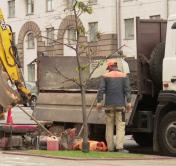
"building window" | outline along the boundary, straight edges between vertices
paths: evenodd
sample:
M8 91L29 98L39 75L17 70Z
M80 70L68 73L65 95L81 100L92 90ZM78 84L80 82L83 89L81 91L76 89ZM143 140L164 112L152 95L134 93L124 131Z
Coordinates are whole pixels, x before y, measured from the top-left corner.
M29 64L28 67L28 81L30 82L34 82L35 80L35 64L31 63L33 64Z
M150 19L154 20L158 20L162 18L161 17L160 15L152 15L154 16L150 16Z
M15 16L15 0L10 0L12 1L8 1L8 17L10 18L14 18Z
M97 41L98 27L98 22L92 22L90 23L89 24L89 42L96 42Z
M14 31L12 34L12 42L15 46L16 44L16 35Z
M66 4L67 8L72 8L75 2L75 0L66 0Z
M89 5L96 5L98 0L90 0L88 1Z
M134 19L133 18L131 19L125 19L125 39L134 39Z
M47 33L47 45L49 46L53 45L54 41L54 28L52 27L50 28L48 28L46 29Z
M68 30L68 43L71 44L75 44L75 43L77 39L77 33L75 28L74 27L70 27Z
M49 11L53 11L53 0L46 0L46 9L49 13Z
M32 33L28 33L27 36L27 43L28 49L34 49L35 47L35 41L34 34Z
M33 14L34 12L34 0L27 0L27 15Z

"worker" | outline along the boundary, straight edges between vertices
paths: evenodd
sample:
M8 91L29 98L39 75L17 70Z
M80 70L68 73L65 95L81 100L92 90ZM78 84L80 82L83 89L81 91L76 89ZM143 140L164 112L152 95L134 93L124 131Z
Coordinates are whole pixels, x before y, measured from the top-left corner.
M132 110L131 107L131 90L128 76L124 73L119 71L117 61L114 59L112 59L107 61L107 68L108 72L102 76L97 96L97 110L101 110L103 105L102 103L104 94L105 94L105 104L106 126L106 140L108 148L108 152L109 151L128 152L124 148L125 126L125 112L129 112ZM116 138L114 143L114 127L116 124ZM116 144L116 149L115 147Z

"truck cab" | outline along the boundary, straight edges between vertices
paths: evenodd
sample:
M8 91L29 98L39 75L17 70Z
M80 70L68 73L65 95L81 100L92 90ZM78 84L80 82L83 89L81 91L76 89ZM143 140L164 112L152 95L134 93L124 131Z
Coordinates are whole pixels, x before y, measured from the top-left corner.
M166 91L171 90L176 91L176 72L175 68L176 64L176 15L172 15L174 16L169 17L168 22L167 31L166 44L165 55L163 61L163 90Z
M162 85L163 89L160 92L158 96L158 104L155 115L154 136L154 149L158 151L161 151L166 154L176 155L176 72L175 68L176 64L176 15L173 15L169 17L167 24L166 42L165 49L165 54L163 59L162 78Z
M127 131L132 133L137 143L143 146L152 146L155 151L168 155L176 155L176 88L176 72L175 68L176 62L176 16L171 16L167 21L163 20L144 20L137 18L137 65L138 95L133 111L130 122L128 126Z

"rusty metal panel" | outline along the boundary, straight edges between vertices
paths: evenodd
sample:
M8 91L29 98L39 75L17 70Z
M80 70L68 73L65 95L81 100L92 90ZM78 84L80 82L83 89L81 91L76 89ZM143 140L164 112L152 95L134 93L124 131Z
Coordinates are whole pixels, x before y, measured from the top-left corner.
M58 91L68 89L79 89L79 88L72 80L68 80L69 78L71 79L76 78L74 79L78 80L78 73L77 66L76 57L59 57L39 56L38 65L38 81L39 91ZM86 66L86 70L84 70L84 79L86 79L98 64L99 62L103 62L103 65L100 65L95 71L91 78L87 82L87 89L93 89L97 90L98 86L99 86L100 76L104 74L106 71L106 57L94 57L90 59L86 57L81 57L81 65ZM136 75L136 70L137 72L136 65L136 60L133 58L126 58L127 63L128 62L131 74L130 73L131 76ZM119 70L123 70L122 63L118 63ZM135 82L133 78L132 80L132 84ZM119 57L119 62L121 62L120 59ZM136 91L136 85L135 87L134 85L135 89ZM117 56L117 60L118 62L118 58ZM64 76L66 77L68 78L64 78ZM129 77L132 78L134 77Z
M33 113L34 116L37 120L44 121L68 122L77 123L82 123L82 111L81 94L72 92L73 93L40 93L38 97L37 104ZM100 112L99 113L96 109L96 105L94 105L93 110L92 110L89 118L88 119L88 123L93 124L104 124L105 122L105 115L104 111ZM92 104L92 103L96 97L96 93L88 93L87 92L86 97L87 114L89 113L89 109ZM132 95L132 104L133 106L136 99L136 95ZM130 115L125 116L127 117L127 123L130 116Z
M37 104L34 112L34 116L39 120L44 121L50 121L65 122L82 123L82 113L81 109L82 107L81 98L81 94L79 93L71 92L69 93L40 93L38 97ZM96 109L96 105L95 105L89 118L88 122L90 123L101 124L105 121L103 113L99 113ZM88 93L86 95L86 99L87 113L88 115L89 108L96 97L96 93Z
M67 106L49 105L37 105L37 111L34 112L34 114L35 118L41 121L45 121L60 122L78 123L82 123L83 122L82 117L82 112L80 108L82 107L80 105L79 107L73 106ZM99 113L96 109L95 107L92 111L88 120L88 123L95 124L104 124L105 122L105 117L104 112ZM87 115L88 113L88 106L87 108Z
M81 98L81 93L79 93L72 91L73 92L69 91L71 92L67 92L63 93L65 92L55 93L40 93L38 97L37 104L44 104L48 103L50 105L66 105L71 106L75 105L76 106L80 106L82 105ZM96 92L92 93L87 93L86 96L86 105L89 106L90 106L96 97Z
M138 85L139 93L142 94L152 94L153 85L150 77L149 66L148 62L151 54L156 45L162 42L165 42L166 37L166 33L167 23L165 20L148 20L136 18L136 24L137 44L137 55L138 65Z
M47 56L39 56L38 61L38 82L39 90L53 90L66 89L70 87L74 88L78 88L77 87L74 82L68 79L74 79L78 80L78 73L76 57L59 57L55 56L51 57ZM88 66L89 63L88 58L85 57L81 57L80 60L82 66ZM87 67L85 71L84 69L84 80L88 75L89 71L89 67Z

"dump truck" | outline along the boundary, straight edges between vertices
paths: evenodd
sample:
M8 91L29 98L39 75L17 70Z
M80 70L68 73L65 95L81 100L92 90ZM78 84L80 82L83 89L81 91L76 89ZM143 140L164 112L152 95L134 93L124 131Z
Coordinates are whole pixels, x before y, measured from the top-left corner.
M176 63L176 16L171 16L168 21L162 20L148 20L136 18L137 49L137 59L129 58L126 59L129 66L130 72L129 76L131 81L132 87L133 99L132 103L133 107L132 113L128 116L126 126L126 134L132 134L137 143L142 146L152 146L155 151L169 155L176 155L176 86L176 71L174 67ZM79 127L82 122L82 118L80 92L79 88L75 88L70 81L63 78L59 71L61 71L69 78L76 78L77 73L76 70L77 66L75 57L59 57L39 56L38 61L38 80L39 94L37 104L34 111L34 115L38 120L45 121L52 121L53 125L65 127L75 126ZM104 133L105 115L103 111L99 113L94 106L90 113L89 108L95 99L98 85L98 81L94 77L94 80L87 90L86 99L90 138L92 136L101 137ZM81 64L91 64L89 70L86 70L87 74L91 72L91 66L95 64L99 59L95 57L92 64L86 57L82 57Z

